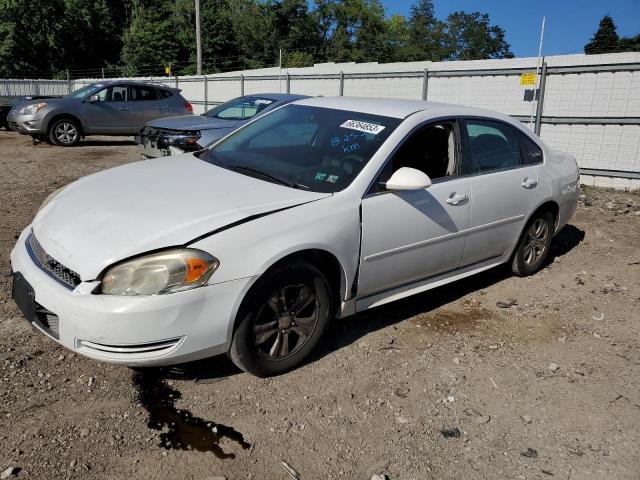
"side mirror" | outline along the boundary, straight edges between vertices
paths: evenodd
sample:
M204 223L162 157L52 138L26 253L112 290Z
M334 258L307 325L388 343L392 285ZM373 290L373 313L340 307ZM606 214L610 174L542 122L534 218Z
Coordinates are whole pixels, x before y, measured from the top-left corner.
M393 173L390 179L386 182L385 186L387 190L418 190L428 188L432 183L428 175L421 171L410 167L401 167Z
M100 100L98 95L96 94L94 94L89 97L88 102L91 103L99 102Z

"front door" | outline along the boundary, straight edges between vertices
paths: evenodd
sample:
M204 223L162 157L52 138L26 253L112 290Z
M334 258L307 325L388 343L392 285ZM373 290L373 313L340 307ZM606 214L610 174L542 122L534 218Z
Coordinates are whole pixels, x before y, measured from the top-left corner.
M130 104L128 101L128 91L126 83L125 85L112 85L104 88L96 93L98 97L98 101L92 102L85 100L84 104L85 116L85 129L88 134L127 134L130 130L129 112Z
M471 181L471 191L473 198L471 217L465 250L462 261L462 267L502 256L514 246L522 231L536 197L538 180L537 167L532 159L527 159L526 154L521 148L519 138L526 136L510 125L501 122L470 119L465 121L462 130L466 137L472 172Z
M456 269L460 262L464 250L466 230L469 222L470 198L470 178L460 176L460 146L457 124L451 121L431 123L419 129L409 136L382 170L375 184L362 201L362 238L360 267L357 294L359 299L387 290ZM409 167L423 170L432 180L432 185L425 189L410 191L389 191L384 188L383 183L400 167Z

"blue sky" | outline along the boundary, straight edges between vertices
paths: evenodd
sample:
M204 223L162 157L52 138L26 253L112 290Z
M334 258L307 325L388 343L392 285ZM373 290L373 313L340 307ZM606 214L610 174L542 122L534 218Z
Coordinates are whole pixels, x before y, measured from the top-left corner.
M600 20L606 14L611 15L616 25L620 36L628 36L640 33L640 0L467 0L434 0L437 17L443 19L452 12L460 10L469 12L478 11L489 14L492 23L500 25L506 31L506 39L511 45L513 53L518 57L537 55L542 16L546 16L545 36L543 50L544 55L583 53L583 47L590 39L597 28ZM382 0L388 15L396 13L408 16L413 0Z

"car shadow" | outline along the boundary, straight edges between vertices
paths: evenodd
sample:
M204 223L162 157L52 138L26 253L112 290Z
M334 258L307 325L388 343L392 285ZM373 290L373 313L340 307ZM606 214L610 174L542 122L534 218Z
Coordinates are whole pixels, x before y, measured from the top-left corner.
M354 315L332 323L325 335L325 340L308 359L308 363L316 361L338 349L342 348L355 342L368 334L411 318L417 315L430 312L473 292L479 292L512 276L508 263L458 281L375 308ZM579 245L585 237L585 232L572 225L566 225L554 237L544 268Z
M133 138L123 137L116 139L111 139L99 140L95 139L85 140L81 140L74 148L90 147L111 146L126 146L135 145Z
M368 334L385 328L411 318L417 315L430 312L461 298L470 293L481 291L512 276L509 265L502 265L464 279L418 294L332 322L319 345L303 364L309 364L315 362L332 353L357 341ZM160 378L170 380L192 380L199 384L210 384L233 376L243 372L234 365L225 354L210 358L169 367L154 368L152 372ZM580 244L585 237L585 232L572 225L566 225L553 239L546 265L565 255Z

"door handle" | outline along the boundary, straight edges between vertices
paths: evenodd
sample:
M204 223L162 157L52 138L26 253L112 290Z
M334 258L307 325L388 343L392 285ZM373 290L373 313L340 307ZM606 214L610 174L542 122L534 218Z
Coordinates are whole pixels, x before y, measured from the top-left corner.
M445 200L446 203L450 205L459 205L459 204L468 200L468 196L464 194L459 194L453 193L450 197Z
M159 107L155 107L155 109L160 110L167 110L168 108L169 107L157 106Z
M521 184L522 187L527 188L532 188L536 187L538 183L536 179L525 178L523 182Z
M129 110L129 107L121 106L123 107L118 107L119 110Z

